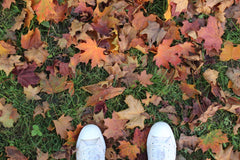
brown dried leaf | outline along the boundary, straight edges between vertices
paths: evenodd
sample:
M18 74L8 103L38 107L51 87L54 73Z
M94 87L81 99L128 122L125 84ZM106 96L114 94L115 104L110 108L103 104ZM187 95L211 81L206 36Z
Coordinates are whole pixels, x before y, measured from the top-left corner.
M196 136L187 136L182 133L181 133L180 137L177 144L178 144L178 150L186 149L190 155L193 151L195 151L196 148L199 142L199 138Z
M41 89L42 88L38 87L33 88L30 84L28 87L24 87L24 94L26 95L26 99L29 100L40 100L41 98L41 97L37 95L40 91Z
M145 69L144 72L143 70L139 76L138 74L138 79L140 83L141 84L146 87L148 86L146 85L151 85L154 83L149 80L151 79L153 75L151 74L147 74Z
M37 160L48 160L49 154L48 156L48 151L47 153L43 153L38 147L37 150Z
M74 129L71 124L70 121L72 121L72 118L70 116L66 116L62 115L58 120L53 120L54 124L55 125L57 134L61 136L62 139L66 139L67 137L67 132L68 130L72 130Z
M25 157L16 147L12 146L9 146L5 147L5 152L8 154L5 156L9 157L8 160L27 160L29 159Z
M38 105L34 110L33 118L34 118L38 115L41 114L45 119L45 113L50 110L49 105L47 101L46 101L41 104L43 105Z

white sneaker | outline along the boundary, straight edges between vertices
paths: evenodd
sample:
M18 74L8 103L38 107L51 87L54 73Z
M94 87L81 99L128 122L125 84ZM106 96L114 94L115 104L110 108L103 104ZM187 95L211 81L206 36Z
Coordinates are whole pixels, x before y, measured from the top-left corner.
M148 160L175 160L176 158L176 144L174 136L172 131L170 127L167 123L163 122L157 122L151 127L147 140L147 148Z
M77 143L76 146L77 151L76 155L76 159L79 160L105 160L105 156L106 146L103 136L100 129L95 125L91 124L87 125L83 128L82 129L78 137Z

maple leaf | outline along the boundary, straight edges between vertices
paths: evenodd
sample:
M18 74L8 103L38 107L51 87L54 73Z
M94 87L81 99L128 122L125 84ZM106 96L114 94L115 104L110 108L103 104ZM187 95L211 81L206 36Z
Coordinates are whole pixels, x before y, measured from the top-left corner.
M113 79L111 78L115 79L114 78L117 80L125 76L127 72L128 71L122 71L118 64L119 63L115 63L112 67L112 65L104 65L104 69L109 73L109 78L108 76L107 80Z
M39 67L47 60L47 56L49 55L47 51L47 50L42 49L46 46L44 45L43 45L38 48L34 48L28 49L28 50L24 52L25 57L29 60L27 61L34 61L38 66Z
M23 21L25 18L26 14L26 10L22 10L21 14L15 18L15 23L11 28L10 30L15 31L15 30L19 30L21 27L23 23Z
M137 76L139 77L137 77L140 83L141 84L146 87L148 86L146 85L151 85L154 83L149 80L151 79L153 75L151 74L147 74L145 69L144 71L142 71L140 75Z
M202 149L203 152L205 152L209 149L212 149L212 152L217 153L219 152L221 148L219 144L225 143L228 142L228 139L226 134L223 134L221 130L219 128L218 130L214 130L209 133L205 136L203 136L199 138L199 142L198 146Z
M217 80L219 72L215 70L209 69L207 69L203 74L203 76L207 81L210 85L212 82L214 86L215 85L217 84Z
M37 160L48 160L49 156L48 153L43 153L38 147L37 150Z
M22 67L20 65L19 68L15 68L12 73L18 76L18 84L19 82L22 86L27 87L29 86L27 85L35 85L39 83L39 78L34 72L35 68L36 70L37 65L34 63L32 64L26 64L22 66L24 68L20 68Z
M53 2L53 0L39 0L37 4L34 4L32 8L34 8L32 9L36 12L37 16L37 19L39 22L40 23L45 20L50 20L49 18L57 15L57 14L54 9L55 5Z
M66 86L67 81L66 83L67 78L66 76L64 77L58 78L60 77L56 76L49 75L49 80L45 79L41 79L40 82L40 87L42 88L42 92L45 92L49 94L58 93L63 91L67 89Z
M149 126L148 128L146 128L142 131L141 132L139 128L137 128L135 129L132 143L136 145L140 148L142 152L144 152L146 148L146 145L148 134L150 130Z
M175 11L176 13L180 13L186 11L187 9L188 4L188 0L172 0L170 1L176 4L176 8Z
M2 40L0 42L0 58L7 58L9 54L15 54L16 52L15 47L7 43Z
M180 137L177 144L178 144L178 150L186 149L190 155L193 151L195 151L196 148L199 142L199 138L196 136L187 136L182 133L181 133Z
M118 149L120 149L120 152L119 153L122 158L124 158L128 156L129 159L131 160L135 160L137 158L137 154L140 154L140 149L136 146L138 145L131 145L130 142L123 141L119 141L120 145L119 147L118 145Z
M30 0L24 0L26 3L26 8L23 10L25 10L27 15L26 16L25 20L24 25L29 28L31 21L34 17L34 12L32 8L32 3L34 3Z
M214 158L217 160L234 160L232 159L231 159L231 155L233 151L232 152L233 146L229 145L231 146L228 146L224 151L222 145L220 145L220 151L215 154L214 153Z
M238 45L235 47L234 47L232 42L228 41L227 40L224 44L224 48L222 49L222 53L220 55L220 60L223 61L227 61L232 60L230 59L236 60L240 59L240 45Z
M149 92L146 92L146 96L147 98L146 99L142 99L142 103L143 103L147 106L150 104L148 103L153 103L156 107L160 102L161 100L162 102L162 98L155 95L153 95L151 96Z
M17 111L18 110L14 108L11 104L7 104L5 105L1 103L0 104L0 122L2 122L3 126L8 128L13 127L13 123L17 121L20 116L19 115Z
M204 47L206 50L208 55L209 54L210 56L214 56L210 54L210 51L214 49L218 52L221 48L222 41L221 36L222 36L224 32L222 27L220 23L221 22L218 22L216 18L212 16L211 15L208 19L208 23L206 27L202 27L198 32L198 36L206 41L204 43ZM210 33L212 34L209 34Z
M14 68L15 68L14 65L15 64L21 63L20 62L19 60L21 56L17 55L18 56L11 56L8 58L1 58L0 56L0 63L1 61L0 66L0 70L4 70L5 74L6 72L7 77Z
M182 22L183 24L184 25L180 28L181 32L183 35L192 37L193 39L197 39L197 33L196 33L200 28L199 20L198 19L196 20L195 21L191 23L187 20L186 20Z
M41 115L45 118L45 113L50 110L49 105L47 101L46 101L41 104L43 105L39 105L34 109L33 118L34 118L38 115L40 114Z
M154 56L153 61L156 61L156 64L159 68L161 65L169 69L169 63L170 63L175 66L181 62L180 55L178 54L182 49L181 47L177 45L177 46L170 47L171 42L172 44L172 39L167 39L169 40L164 39L166 40L163 40L162 44L159 44L157 52L158 53Z
M74 146L76 143L80 132L83 127L81 124L78 124L75 130L73 131L68 131L67 134L67 140L66 138L67 141L63 144L69 146Z
M240 94L240 71L239 69L229 68L228 69L226 73L227 77L231 80L232 84L231 88L232 88L234 93L239 96Z
M179 84L181 91L182 89L183 95L183 99L185 100L191 98L189 97L194 98L195 98L195 95L201 95L201 92L196 89L195 90L195 85L188 84L184 82L181 82L180 86Z
M138 31L140 31L144 29L148 26L148 22L151 21L155 21L156 19L156 15L154 15L152 14L147 17L144 16L142 11L139 12L135 14L133 19L132 22L133 27Z
M125 125L127 129L128 128L133 129L133 128L139 126L141 130L142 129L144 128L144 120L148 118L148 114L146 113L145 112L143 107L140 101L136 99L131 95L127 95L129 96L126 96L125 103L128 104L129 108L119 112L116 112L120 119L127 119L130 121Z
M24 94L26 95L26 99L29 100L40 100L41 98L41 97L37 95L40 91L41 89L42 88L38 87L33 88L30 84L28 87L24 87Z
M113 112L112 115L112 119L109 118L105 119L104 118L104 123L108 128L104 131L103 135L107 137L108 138L113 137L115 141L116 139L117 141L117 139L125 134L124 127L126 123L128 120L119 119L119 116L115 113L117 112Z
M148 24L148 25L145 29L140 32L142 34L147 34L147 39L149 43L150 48L154 42L158 42L157 43L158 46L159 44L162 40L166 34L167 32L162 28L160 28L160 24L156 22L149 21Z
M5 147L5 152L8 154L5 156L9 157L8 160L27 160L29 159L25 157L16 147L12 146L9 146Z
M76 46L78 49L82 50L86 51L85 52L81 54L79 61L82 62L83 62L87 64L90 59L92 60L91 67L92 65L92 68L96 66L100 63L101 60L106 60L106 55L104 55L104 50L106 49L98 47L96 41L95 41L90 38L88 38L87 40L86 38L86 43L81 43Z
M110 99L118 95L122 94L122 93L125 89L125 87L117 88L112 87L112 85L108 83L110 82L104 81L103 81L96 84L86 86L82 87L81 88L86 91L94 95L88 97L86 106L94 106L100 101L102 101Z
M16 3L15 0L3 0L2 6L4 10L5 9L7 8L10 9L12 3Z
M29 32L25 35L22 35L21 38L21 44L22 48L27 49L34 48L38 48L44 43L41 40L41 34L39 29L38 28L34 28L36 29L34 30L27 31Z
M168 0L168 4L167 9L164 14L165 19L168 20L172 18L171 9L171 5L170 4L171 0Z
M68 130L72 130L74 129L71 124L70 121L72 121L72 118L70 116L66 116L62 115L58 120L53 120L54 124L55 125L57 134L61 136L62 139L66 139L67 137L67 132Z

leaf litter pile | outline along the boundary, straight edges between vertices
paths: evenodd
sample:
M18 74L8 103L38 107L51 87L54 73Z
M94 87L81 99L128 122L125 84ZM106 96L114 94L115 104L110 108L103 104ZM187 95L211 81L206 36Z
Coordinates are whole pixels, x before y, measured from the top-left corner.
M149 0L26 0L19 2L12 0L3 0L2 5L3 11L12 9L18 2L23 6L20 14L15 17L14 23L6 32L0 43L0 69L5 78L1 78L1 85L7 81L17 81L18 88L25 95L26 101L37 103L31 117L32 122L41 115L43 119L59 112L43 97L64 94L68 94L72 99L76 98L80 90L89 94L84 103L75 110L74 118L69 115L67 111L63 114L59 114L56 119L52 120L44 129L61 139L62 147L57 151L40 150L41 146L32 146L31 155L25 155L26 150L20 150L10 141L1 151L0 157L19 160L36 158L40 160L55 159L74 159L76 141L79 133L84 125L91 123L98 125L101 129L107 143L106 159L146 159L146 139L151 125L159 119L156 115L165 117L173 129L177 141L178 159L195 159L200 154L201 159L234 160L240 159L240 141L236 139L240 125L240 71L238 61L240 57L240 46L224 37L225 32L229 32L230 19L234 27L240 25L240 0L173 0L163 1L159 7L165 8L162 17L149 13L149 7L160 2ZM8 95L0 94L0 115L1 129L6 130L13 128L23 118L17 104L8 100ZM217 128L208 132L201 132L214 118L218 112L223 114L227 112L235 117L231 123L233 127L229 134ZM87 68L89 73L94 77L94 72L98 67L109 75L94 84L76 85L76 78L82 74L80 68ZM155 91L160 84L169 85L177 84L180 100L171 102L169 96ZM60 26L67 21L68 25L61 34L52 34L50 28L54 26ZM39 125L32 125L31 136L43 136ZM52 46L57 46L62 53L55 55L50 51ZM226 66L224 72L217 70L221 67L214 67L215 64L221 64ZM220 76L228 80L224 86L218 82ZM122 108L107 105L112 99L116 99L115 103ZM132 94L140 91L145 94L138 96ZM73 124L74 119L77 123Z

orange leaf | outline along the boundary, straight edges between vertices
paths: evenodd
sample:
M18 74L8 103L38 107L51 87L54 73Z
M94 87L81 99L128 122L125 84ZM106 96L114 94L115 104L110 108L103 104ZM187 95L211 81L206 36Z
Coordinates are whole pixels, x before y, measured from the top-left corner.
M240 59L240 45L238 45L235 47L234 47L232 42L228 41L224 43L224 48L222 49L222 53L220 55L220 60L223 61L227 61L232 60L230 59L236 60Z
M7 58L9 54L15 54L16 52L15 47L1 40L0 43L0 59L2 57L3 58Z
M11 3L16 3L15 0L3 0L2 6L4 10L5 9L7 8L10 9L11 5Z
M70 146L74 146L75 145L78 138L78 136L80 132L83 127L81 124L78 124L76 129L73 131L68 131L67 134L67 143L66 141L64 145Z
M19 115L16 108L13 108L12 104L4 104L0 103L0 121L3 125L3 126L8 128L13 127L14 122L16 122L20 116Z
M229 141L228 140L227 135L222 133L220 129L212 131L205 136L200 137L199 139L200 141L199 140L199 144L198 146L203 150L201 151L205 152L209 149L212 149L212 152L217 153L220 151L221 147L219 144L225 143Z
M5 152L8 154L5 156L9 157L8 160L27 160L29 159L25 157L16 147L12 146L9 146L5 147Z
M220 23L221 22L218 22L216 18L211 16L208 19L208 23L206 27L202 27L198 32L198 36L203 39L205 40L204 45L205 50L206 48L207 54L209 54L211 50L215 49L218 52L221 48L222 41L221 36L222 36L224 32L222 27ZM211 54L210 56L212 56ZM212 34L209 34L210 33Z
M128 142L124 141L119 141L120 145L120 146L117 148L121 150L120 151L119 153L121 157L125 158L127 155L130 160L135 160L137 158L137 154L140 154L140 149L136 146L138 145L132 145Z
M181 91L182 89L183 95L183 99L185 100L191 98L189 97L194 98L195 98L195 95L199 95L200 94L201 96L201 92L196 89L195 90L195 85L188 84L184 82L181 82L180 87Z
M133 144L134 144L138 146L141 150L142 151L144 152L146 148L147 137L150 130L149 126L148 128L147 128L142 131L141 132L139 128L137 128L135 129L134 133L133 142L132 140Z
M167 20L171 19L172 16L171 11L171 5L170 4L171 0L168 0L168 6L166 12L164 14L165 19Z
M146 87L148 86L146 85L151 85L154 83L149 80L151 79L153 75L152 74L148 74L147 75L146 70L145 70L140 73L142 74L137 76L139 81L140 81L140 85L141 84Z
M83 62L87 64L91 58L92 61L92 65L91 63L92 68L96 66L100 63L101 60L106 60L106 55L104 55L104 50L106 49L98 47L96 41L95 41L90 38L88 38L87 40L86 38L86 43L81 43L76 46L78 49L82 50L86 51L85 52L81 54L80 58L80 62Z
M123 87L119 88L115 88L111 86L111 84L109 85L107 81L103 81L96 84L86 86L82 87L81 88L86 91L94 95L88 97L86 106L94 106L100 101L102 101L110 99L118 95L122 94L122 92L126 89Z
M115 141L116 140L120 137L124 135L125 131L124 132L124 127L127 121L128 120L123 120L118 118L120 117L115 113L117 112L113 112L112 115L112 119L109 118L105 119L104 118L104 123L108 128L104 131L103 135L107 137L108 138L113 137Z
M144 16L142 11L139 12L134 15L134 18L132 22L133 27L138 31L140 31L144 29L148 26L148 22L151 21L155 21L156 19L156 15L154 15L152 14L147 17Z
M22 36L21 38L21 42L22 48L27 49L34 48L38 48L44 43L41 40L41 36L40 32L38 28L37 27L34 31L32 30L27 33L27 34Z
M177 45L177 46L170 47L171 43L172 43L172 39L168 39L168 40L165 39L158 47L157 54L154 56L153 61L156 61L156 64L159 68L161 65L167 68L169 68L169 63L170 63L175 66L181 62L180 55L177 53L181 52L182 48L181 47Z
M33 6L33 10L35 11L37 15L37 19L39 22L40 24L43 21L48 20L46 21L50 20L50 18L57 15L57 14L54 9L55 5L53 2L53 0L40 0L38 3Z
M63 114L58 120L53 120L54 124L55 125L57 134L61 136L62 139L66 139L67 137L67 131L69 130L73 130L73 128L70 122L71 120L72 122L72 118L70 116L66 116L66 118Z

